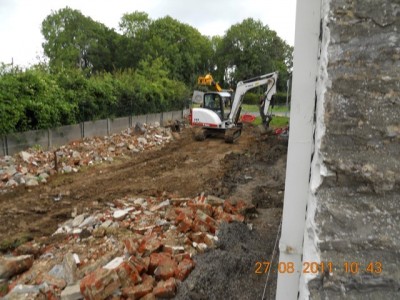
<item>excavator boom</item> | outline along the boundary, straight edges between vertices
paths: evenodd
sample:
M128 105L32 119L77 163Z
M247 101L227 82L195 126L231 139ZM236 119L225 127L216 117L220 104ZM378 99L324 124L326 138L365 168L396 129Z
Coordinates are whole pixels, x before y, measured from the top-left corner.
M214 80L211 74L207 74L206 76L202 76L198 77L198 85L212 86L217 90L215 91L221 92L222 90L222 89L218 83L214 81Z

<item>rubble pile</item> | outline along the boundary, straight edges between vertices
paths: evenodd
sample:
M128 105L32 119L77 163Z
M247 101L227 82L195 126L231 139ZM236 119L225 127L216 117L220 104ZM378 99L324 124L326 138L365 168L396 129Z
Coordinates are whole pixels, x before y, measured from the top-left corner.
M107 161L113 161L114 157L133 154L145 150L163 146L174 138L174 134L170 128L161 128L158 122L153 125L142 124L138 123L135 128L125 130L119 134L115 134L110 136L89 138L77 141L73 141L66 145L60 147L54 151L42 151L36 147L20 152L13 156L8 156L0 157L0 193L20 185L24 185L28 187L36 186L42 183L46 183L49 176L55 173L65 173L78 172L79 168L83 166L88 166Z
M15 249L12 255L0 257L0 295L7 299L141 299L170 298L174 296L179 283L184 280L195 266L192 256L214 247L218 243L217 232L222 222L244 222L244 213L254 208L240 201L233 204L227 200L202 194L194 198L178 198L171 195L164 195L160 197L118 199L108 205L106 210L96 212L92 214L74 214L72 218L59 226L52 238L58 242L46 243L39 240L28 242Z

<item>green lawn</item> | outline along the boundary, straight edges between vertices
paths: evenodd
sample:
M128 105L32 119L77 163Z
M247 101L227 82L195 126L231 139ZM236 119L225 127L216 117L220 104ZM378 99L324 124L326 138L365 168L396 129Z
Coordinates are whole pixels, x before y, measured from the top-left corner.
M242 107L242 112L259 112L259 109L257 105L253 105L243 104ZM274 109L273 107L272 112L288 112L288 108L284 105L285 106L274 106Z

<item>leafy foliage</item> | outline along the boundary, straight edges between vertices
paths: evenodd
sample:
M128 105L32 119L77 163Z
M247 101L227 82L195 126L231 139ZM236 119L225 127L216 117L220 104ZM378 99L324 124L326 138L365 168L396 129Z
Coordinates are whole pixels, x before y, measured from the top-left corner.
M116 49L118 36L113 30L109 29L104 25L98 22L93 21L90 17L86 17L79 11L66 7L46 17L42 24L42 31L45 41L43 44L44 53L50 58L50 65L55 71L64 68L75 68L86 69L89 71L112 71L113 67L113 59L116 53Z
M224 87L235 87L238 81L279 70L278 91L286 91L286 79L292 63L292 48L279 38L276 33L260 22L250 18L232 26L224 36L205 37L196 29L168 16L154 20L150 19L147 13L137 11L123 15L119 24L119 33L84 15L79 11L67 7L51 13L43 20L41 29L44 39L43 48L48 60L26 70L4 64L0 65L0 134L16 131L45 128L103 118L143 114L183 108L186 100L190 97L190 90L196 85L198 76L212 72L214 78ZM259 89L246 96L246 101L250 103L257 102L263 91Z
M249 18L241 22L230 27L225 36L217 43L216 58L217 75L220 80L230 86L236 86L237 82L239 81L275 71L279 71L279 75L278 90L286 90L286 80L288 75L288 71L291 67L292 63L292 47L288 46L282 39L277 36L276 32L271 30L260 21Z
M46 70L33 68L25 71L7 72L0 76L0 134L18 131L24 131L32 129L41 129L70 124L83 121L122 116L130 114L143 114L151 112L157 112L183 108L184 99L188 98L189 94L187 87L181 82L169 79L168 72L164 68L160 59L151 62L142 61L140 69L134 71L130 69L113 74L105 72L88 77L84 71L77 69L62 70L54 76Z

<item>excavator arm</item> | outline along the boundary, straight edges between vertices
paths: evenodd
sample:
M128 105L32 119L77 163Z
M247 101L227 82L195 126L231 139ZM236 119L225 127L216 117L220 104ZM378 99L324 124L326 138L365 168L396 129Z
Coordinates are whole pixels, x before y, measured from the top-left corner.
M237 123L238 118L240 114L240 108L242 104L245 93L251 89L263 85L267 85L267 89L261 102L260 103L260 113L262 120L264 124L269 123L269 116L267 115L270 102L272 97L276 92L276 87L278 76L278 72L274 72L239 82L236 89L235 95L230 114L228 118L228 123L233 125Z

